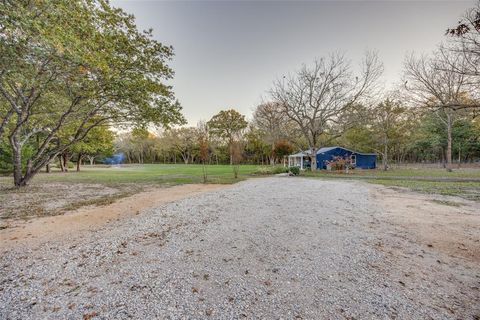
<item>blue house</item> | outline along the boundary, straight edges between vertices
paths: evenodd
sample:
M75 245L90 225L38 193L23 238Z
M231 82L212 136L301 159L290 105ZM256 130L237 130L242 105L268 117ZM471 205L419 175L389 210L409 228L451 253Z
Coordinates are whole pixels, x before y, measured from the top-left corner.
M335 157L350 158L353 166L357 168L366 169L376 169L376 159L377 155L373 153L363 153L350 150L339 146L333 147L325 147L318 150L316 155L317 167L319 169L327 169L327 161L331 161ZM309 164L310 152L309 150L302 152L289 156L289 166L298 166L302 169L307 168Z

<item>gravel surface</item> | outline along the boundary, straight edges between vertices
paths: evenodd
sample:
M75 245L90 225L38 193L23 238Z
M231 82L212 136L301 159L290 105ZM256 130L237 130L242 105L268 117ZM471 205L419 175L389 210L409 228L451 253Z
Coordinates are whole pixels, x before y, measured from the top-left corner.
M251 318L286 319L477 319L480 315L480 267L471 261L446 255L428 246L422 246L410 239L401 227L387 223L365 184L360 182L328 181L288 177L276 177L249 180L223 190L204 194L168 204L133 217L114 222L94 231L85 232L54 242L3 250L0 260L0 319L200 319L204 318L231 319Z

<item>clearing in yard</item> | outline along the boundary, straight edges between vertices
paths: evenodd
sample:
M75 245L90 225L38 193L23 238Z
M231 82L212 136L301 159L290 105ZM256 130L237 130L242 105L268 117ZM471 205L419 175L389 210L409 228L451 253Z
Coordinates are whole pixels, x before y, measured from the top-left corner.
M347 175L343 171L339 173L332 171L321 170L314 172L305 172L305 176L326 179L349 179L360 180L375 184L379 184L391 187L398 187L429 194L438 194L448 196L458 196L469 200L480 201L480 169L476 168L468 168L456 169L449 173L445 169L437 168L405 167L386 171L380 170L351 170Z
M28 238L23 241L2 238L10 244L2 247L0 260L2 289L0 293L0 318L20 319L69 318L216 318L255 318L342 319L346 318L457 319L476 319L480 314L480 210L479 203L455 197L434 196L394 190L360 181L309 179L299 177L269 177L247 180L226 188L196 194L116 219L112 222L65 234L60 233L44 238ZM0 230L3 237L8 230Z
M75 209L91 205L107 205L119 199L144 191L184 184L198 184L203 182L203 170L201 165L182 165L147 164L143 165L99 166L84 166L80 172L72 172L64 173L57 171L48 174L44 173L38 174L28 187L21 189L13 188L11 176L0 177L0 218L3 219L2 226L5 227L5 219L28 218L39 216L57 215ZM232 167L228 165L209 165L207 168L209 184L230 184L252 176L259 166L249 165L240 166L239 179L234 179Z

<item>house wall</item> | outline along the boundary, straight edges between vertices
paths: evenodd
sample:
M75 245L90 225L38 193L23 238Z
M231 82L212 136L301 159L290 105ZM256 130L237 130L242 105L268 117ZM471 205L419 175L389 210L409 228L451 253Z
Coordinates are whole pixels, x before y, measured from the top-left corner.
M376 155L368 155L358 154L342 148L336 148L323 153L317 154L317 169L326 169L326 161L329 161L338 156L344 157L348 157L355 153L356 157L356 167L364 169L374 169L376 166Z
M320 154L317 154L317 168L320 169L326 169L326 161L329 161L338 156L345 157L349 156L353 153L349 151L344 149L338 148L336 148Z
M376 155L358 155L357 153L357 167L364 169L375 169L376 167Z

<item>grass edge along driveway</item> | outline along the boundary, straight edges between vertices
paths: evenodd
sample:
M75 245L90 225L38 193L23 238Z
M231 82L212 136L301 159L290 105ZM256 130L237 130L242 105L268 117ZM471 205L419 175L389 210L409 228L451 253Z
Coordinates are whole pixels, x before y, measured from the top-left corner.
M459 169L449 172L443 169L425 169L404 168L400 169L393 169L388 171L378 170L352 170L348 174L323 171L311 172L304 172L304 177L330 179L346 179L361 180L370 183L383 185L389 187L397 187L406 188L413 191L429 194L436 194L448 196L457 196L469 200L480 201L480 169Z

